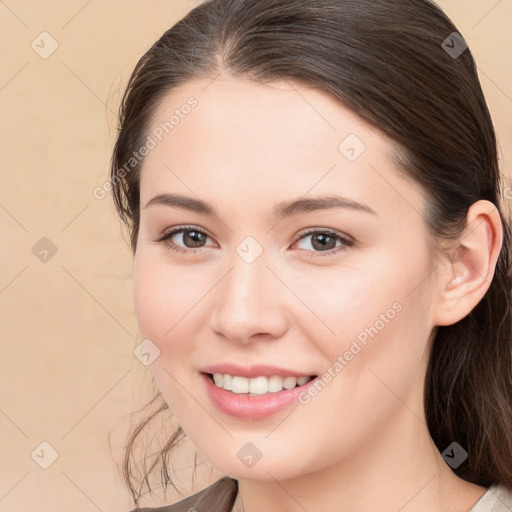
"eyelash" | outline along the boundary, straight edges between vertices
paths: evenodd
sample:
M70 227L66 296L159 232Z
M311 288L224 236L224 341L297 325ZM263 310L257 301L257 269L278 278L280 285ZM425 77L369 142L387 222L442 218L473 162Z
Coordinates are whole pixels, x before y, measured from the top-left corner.
M342 242L343 245L328 251L316 251L304 249L307 257L317 257L330 256L336 254L341 251L354 246L355 242L336 231L328 228L324 228L320 229L311 229L300 232L293 242L293 244L310 235L319 234L327 234ZM170 241L170 240L174 235L183 232L194 231L209 238L209 235L193 226L181 226L175 228L168 232L165 232L160 236L152 240L157 243L164 243L165 246L174 251L181 253L189 253L198 252L196 249L185 249Z

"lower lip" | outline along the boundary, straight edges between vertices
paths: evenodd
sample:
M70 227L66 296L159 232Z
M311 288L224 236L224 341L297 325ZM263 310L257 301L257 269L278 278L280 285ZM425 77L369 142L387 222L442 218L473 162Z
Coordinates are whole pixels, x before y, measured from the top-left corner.
M211 400L222 412L235 417L254 420L263 419L273 415L287 408L297 401L298 395L304 392L317 381L318 377L314 378L305 384L288 390L284 389L278 392L272 392L259 395L237 394L219 387L214 382L209 374L202 373L201 376L205 382L207 392Z

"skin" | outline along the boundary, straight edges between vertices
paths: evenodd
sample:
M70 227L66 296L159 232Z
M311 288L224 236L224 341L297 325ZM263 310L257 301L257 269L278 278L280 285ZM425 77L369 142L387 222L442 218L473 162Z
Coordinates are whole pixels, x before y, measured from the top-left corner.
M238 479L240 492L234 510L358 512L377 509L381 512L467 511L487 489L457 478L430 439L423 410L423 389L432 333L437 325L449 325L466 316L485 294L491 281L502 241L500 218L492 203L480 200L468 211L468 228L449 254L435 253L421 216L427 201L421 188L398 172L391 157L394 147L380 132L322 92L283 81L266 85L222 75L213 81L195 80L174 89L164 98L150 125L155 128L192 95L199 103L145 158L140 183L141 219L133 270L135 306L141 334L159 348L160 354L151 367L160 390L192 442L220 472ZM373 325L396 302L403 307L307 405L296 404L275 416L257 421L234 418L218 410L208 398L198 372L206 365L224 362L273 364L321 376L366 328ZM376 214L345 208L306 212L277 222L271 216L274 205L282 201L335 193L368 205ZM218 217L158 204L144 208L150 199L161 193L177 193L214 204ZM178 253L155 239L165 231L185 223L209 235L197 246L181 232L171 240L189 253ZM308 228L329 228L354 241L352 246L331 242L326 256L311 235L299 239L296 234ZM352 163L337 148L348 134L356 134L367 149ZM235 250L247 236L252 236L264 251L249 265ZM236 454L249 441L263 454L256 464L247 468Z

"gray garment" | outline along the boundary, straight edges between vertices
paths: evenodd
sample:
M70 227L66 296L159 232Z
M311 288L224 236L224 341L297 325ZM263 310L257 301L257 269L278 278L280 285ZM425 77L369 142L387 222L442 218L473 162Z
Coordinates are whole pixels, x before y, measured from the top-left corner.
M202 490L172 505L156 508L148 508L134 509L130 512L231 512L238 492L238 484L237 480L227 477L223 477L216 482Z
M191 496L188 497L173 505L157 508L150 508L134 509L130 512L231 512L238 492L238 484L237 480L227 477L223 477L213 484ZM477 502L467 512L512 512L512 490L503 486L492 485Z

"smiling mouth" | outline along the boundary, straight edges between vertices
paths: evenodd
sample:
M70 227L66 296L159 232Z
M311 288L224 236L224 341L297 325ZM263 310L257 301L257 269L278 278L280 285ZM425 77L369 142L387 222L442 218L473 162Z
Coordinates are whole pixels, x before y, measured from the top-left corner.
M305 385L312 380L317 377L316 375L300 377L282 377L278 375L274 375L269 377L261 376L253 378L219 373L207 373L207 375L216 386L232 393L250 396L256 396L271 393L277 393L284 390L288 390Z

